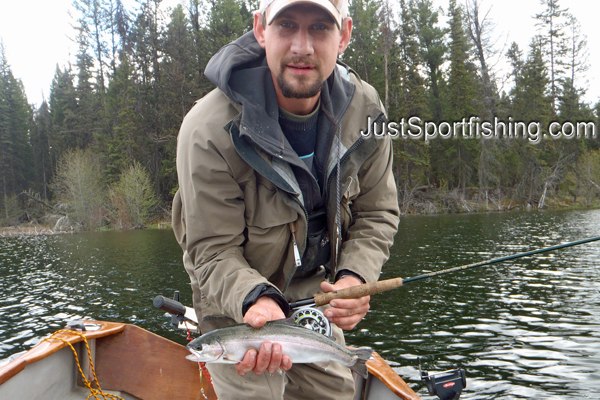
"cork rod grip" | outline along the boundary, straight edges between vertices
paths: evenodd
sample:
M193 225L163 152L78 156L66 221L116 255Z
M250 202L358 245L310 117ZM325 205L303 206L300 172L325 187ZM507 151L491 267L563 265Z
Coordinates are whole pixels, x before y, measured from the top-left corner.
M316 307L328 304L331 300L338 299L354 299L366 296L401 287L403 282L402 278L396 278L370 283L369 283L338 290L327 293L321 293L314 296L315 303Z

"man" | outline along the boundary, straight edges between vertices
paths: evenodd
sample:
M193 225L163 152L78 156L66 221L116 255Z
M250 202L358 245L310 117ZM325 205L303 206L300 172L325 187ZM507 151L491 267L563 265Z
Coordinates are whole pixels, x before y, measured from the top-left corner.
M387 260L398 222L398 205L391 165L392 151L390 138L361 137L369 119L380 122L384 116L377 92L336 60L350 42L352 21L347 15L347 0L262 0L260 11L254 14L254 30L221 49L208 63L205 74L218 87L197 103L184 120L179 136L177 161L179 189L173 204L173 228L184 251L184 263L190 277L202 333L234 323L248 323L258 329L268 321L284 318L290 314L288 302L378 279L382 264ZM258 350L250 350L239 364L207 364L219 399L352 399L354 387L350 370L334 362L327 365L292 364L280 344L266 342ZM342 329L353 329L369 309L369 297L353 300L334 300L324 313L333 324L333 337L344 344Z

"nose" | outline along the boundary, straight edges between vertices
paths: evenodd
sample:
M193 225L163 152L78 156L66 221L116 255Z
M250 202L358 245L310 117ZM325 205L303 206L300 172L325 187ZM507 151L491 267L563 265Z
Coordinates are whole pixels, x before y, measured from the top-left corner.
M311 36L306 28L299 28L295 34L292 41L291 52L298 56L307 56L313 54L313 42Z

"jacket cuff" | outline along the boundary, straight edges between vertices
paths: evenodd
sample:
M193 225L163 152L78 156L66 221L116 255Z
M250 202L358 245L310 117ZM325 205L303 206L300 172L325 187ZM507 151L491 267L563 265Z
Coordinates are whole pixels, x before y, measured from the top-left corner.
M276 301L287 318L290 314L290 308L289 304L277 289L269 285L259 285L254 288L246 297L243 302L242 307L242 315L244 316L248 310L259 298L264 296L269 297Z
M337 272L336 275L334 282L336 282L346 276L352 276L360 280L363 284L367 282L365 280L363 277L356 273L350 270L346 269L342 269Z

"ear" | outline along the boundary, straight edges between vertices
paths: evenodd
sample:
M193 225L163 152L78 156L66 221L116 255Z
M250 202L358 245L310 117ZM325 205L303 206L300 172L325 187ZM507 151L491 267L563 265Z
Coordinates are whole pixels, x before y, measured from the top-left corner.
M262 48L265 48L265 26L263 26L263 15L259 12L258 11L254 13L254 20L253 27L254 35L257 41Z
M338 50L338 55L340 55L344 52L348 45L350 41L351 37L351 33L353 25L353 21L349 16L343 20L342 24L341 33L341 38Z

